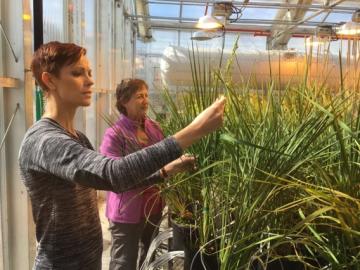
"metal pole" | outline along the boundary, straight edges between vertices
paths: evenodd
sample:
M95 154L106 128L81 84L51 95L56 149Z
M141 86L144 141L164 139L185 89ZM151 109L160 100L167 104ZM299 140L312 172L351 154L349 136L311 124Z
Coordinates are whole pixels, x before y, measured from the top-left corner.
M34 33L34 50L36 51L43 43L43 1L41 0L33 0L33 13Z
M1 32L2 32L9 47L11 51L13 56L16 63L18 62L18 59L10 42L2 25L1 21L0 20L0 24Z
M18 110L20 106L18 102L15 109L15 110L10 120L8 127L7 127L3 138L0 145L0 152L4 144L8 131L9 131L13 121Z

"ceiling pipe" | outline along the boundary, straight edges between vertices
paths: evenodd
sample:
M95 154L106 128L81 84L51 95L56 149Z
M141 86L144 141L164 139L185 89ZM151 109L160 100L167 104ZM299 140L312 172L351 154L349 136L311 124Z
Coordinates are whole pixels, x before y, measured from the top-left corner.
M295 25L291 26L280 32L275 35L277 36L274 36L274 39L280 36L285 32L285 33L290 31L300 25L310 20L315 17L316 17L320 14L327 11L329 9L331 9L336 6L345 1L347 0L337 0L337 1L325 8L316 12L312 15L311 15L304 19L297 22L296 23Z
M271 32L271 36L267 37L267 50L280 49L287 49L287 45L291 37L292 37L290 31L283 31L288 27L283 24L273 24ZM312 0L297 0L297 6L304 6L304 8L293 8L286 10L281 8L277 13L275 19L276 20L288 22L290 21L293 24L302 19L303 19L305 15L308 10L308 7L312 4Z
M267 29L262 30L249 28L230 28L226 27L226 32L253 34L253 36L262 36L267 37L271 35L271 34L270 30L265 30ZM199 30L194 27L190 25L186 27L181 26L181 27L171 24L164 25L160 25L153 24L152 29L181 30L190 31ZM316 34L314 32L306 31L303 32L299 32L293 33L292 32L291 37L296 38L307 38L315 35ZM339 40L337 39L346 40L354 40L354 36L345 36L341 35L341 36L337 35L333 35L328 37L332 40Z
M252 19L239 19L236 23L232 23L229 25L240 25L245 24L262 25L267 24L271 25L275 24L282 25L294 25L298 23L294 21L293 22L289 21L277 20ZM152 16L132 15L128 15L128 17L133 19L135 21L140 18L154 19L153 20L155 21L152 21L152 25L157 23L160 22L155 20L177 21L177 22L181 20L183 23L190 22L196 22L197 20L193 18L168 17L162 16ZM322 23L312 21L308 21L303 24L304 26L315 27L321 24ZM340 24L336 23L327 23L330 25L337 26Z
M256 36L271 36L271 32L269 31L263 30L265 31L251 29L247 29L235 28L237 29L230 28L226 28L226 32L234 32L253 33L255 37ZM359 40L359 38L355 38L354 36L350 35L340 35L342 36L335 34L328 36L331 41L342 39L340 40ZM315 35L314 33L293 33L292 32L291 37L296 38L308 38Z

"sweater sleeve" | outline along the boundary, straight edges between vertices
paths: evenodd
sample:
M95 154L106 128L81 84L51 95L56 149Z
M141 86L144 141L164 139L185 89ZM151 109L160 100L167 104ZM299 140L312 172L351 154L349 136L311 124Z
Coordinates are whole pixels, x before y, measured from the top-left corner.
M85 147L75 140L62 134L54 134L44 133L32 136L32 140L25 141L21 147L19 159L21 168L30 171L49 173L61 179L78 183L82 185L98 189L109 190L116 192L123 192L135 188L154 184L161 181L161 177L155 177L145 178L156 172L162 167L180 156L182 152L181 148L173 137L169 137L158 143L128 155L120 159L112 159Z
M101 153L106 156L113 159L118 159L122 158L127 155L125 153L125 149L126 141L125 136L123 136L114 130L114 128L108 128L105 132L102 142L100 146L100 153ZM159 182L162 180L159 169L156 172L146 178L145 181L147 183L154 183Z

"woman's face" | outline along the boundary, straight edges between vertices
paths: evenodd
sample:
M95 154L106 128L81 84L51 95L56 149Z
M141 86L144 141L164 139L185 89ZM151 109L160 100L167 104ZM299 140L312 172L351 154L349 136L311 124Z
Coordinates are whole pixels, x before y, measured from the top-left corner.
M92 89L91 89L94 82L91 76L91 71L88 60L86 56L82 56L79 61L71 65L65 66L60 70L59 76L54 78L53 80L55 88L54 89L54 93L62 105L78 107L79 106L89 106L91 102Z
M148 100L148 89L144 86L143 86L133 94L128 102L122 105L125 107L128 117L132 119L137 120L141 119L146 115L148 108L149 103Z

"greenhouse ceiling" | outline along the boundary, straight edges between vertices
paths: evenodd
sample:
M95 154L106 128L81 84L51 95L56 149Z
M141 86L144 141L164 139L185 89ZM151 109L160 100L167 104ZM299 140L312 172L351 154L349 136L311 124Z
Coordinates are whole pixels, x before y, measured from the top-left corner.
M360 8L359 0L354 1L340 0L258 0L232 1L218 1L212 0L208 1L198 0L136 0L137 13L129 16L135 21L138 22L140 33L144 38L151 38L151 29L163 29L186 30L193 31L199 18L207 14L215 15L219 13L219 6L225 3L225 12L229 12L223 17L224 30L227 32L240 32L252 34L259 36L267 36L268 44L270 48L280 48L286 45L291 37L301 37L315 34L318 28L325 25L331 29L334 29L351 20L354 12ZM231 10L226 9L230 2Z

